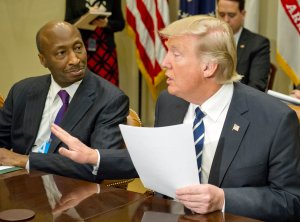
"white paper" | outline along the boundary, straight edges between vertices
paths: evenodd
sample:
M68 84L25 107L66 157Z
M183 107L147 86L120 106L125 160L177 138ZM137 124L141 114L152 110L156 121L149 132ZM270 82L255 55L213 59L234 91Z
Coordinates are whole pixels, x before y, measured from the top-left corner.
M120 125L121 132L134 165L145 187L168 196L175 198L175 189L195 184L199 184L199 177L192 129L192 125L188 124L182 124L173 126L153 128L141 127L136 127L124 125Z
M2 174L14 171L21 169L20 167L10 166L0 166L0 174Z
M288 102L296 105L300 105L300 100L291 96L277 92L270 90L268 90L267 93L268 94L281 100L284 102Z
M0 170L4 170L7 169L15 167L13 166L0 166Z

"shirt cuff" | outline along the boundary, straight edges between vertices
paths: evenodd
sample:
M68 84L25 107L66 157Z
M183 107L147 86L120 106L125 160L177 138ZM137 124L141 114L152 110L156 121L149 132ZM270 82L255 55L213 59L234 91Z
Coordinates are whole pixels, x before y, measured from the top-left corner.
M25 166L25 168L29 174L30 171L29 168L30 170L30 166L29 157L28 160Z
M97 194L99 194L101 190L100 186L101 185L97 184Z
M93 175L97 175L97 173L99 168L100 162L100 155L99 150L96 149L98 158L97 163L97 165L93 166L93 170L92 173Z

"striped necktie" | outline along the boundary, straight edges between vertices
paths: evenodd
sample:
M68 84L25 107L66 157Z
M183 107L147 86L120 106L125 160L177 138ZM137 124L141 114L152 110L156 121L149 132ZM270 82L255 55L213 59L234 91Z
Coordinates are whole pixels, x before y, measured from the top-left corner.
M200 183L201 181L201 171L202 153L204 141L204 134L205 130L203 120L204 114L200 109L198 106L195 110L196 115L195 118L193 125L193 129L194 141L196 153L198 169L199 177Z

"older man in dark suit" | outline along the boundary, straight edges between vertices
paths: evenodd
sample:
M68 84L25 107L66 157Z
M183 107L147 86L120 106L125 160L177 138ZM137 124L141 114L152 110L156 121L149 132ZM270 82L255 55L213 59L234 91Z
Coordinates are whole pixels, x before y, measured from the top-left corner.
M234 38L237 46L237 71L239 74L244 76L241 81L243 83L250 86L255 88L261 91L265 91L267 87L269 72L270 74L270 43L268 39L258 34L254 33L247 29L243 27L244 19L246 14L245 7L245 0L217 0L217 16L221 19L225 21L230 25L232 29L234 34Z
M10 91L3 107L0 111L0 154L0 165L12 165L45 171L51 173L88 180L94 181L98 166L83 165L73 162L57 153L58 147L62 146L62 142L49 132L51 123L62 118L60 126L80 139L85 143L94 148L94 152L97 153L96 149L117 149L122 148L123 142L118 125L126 122L129 108L129 98L115 86L98 76L93 74L86 68L87 60L87 54L80 33L77 28L66 22L49 22L40 29L36 37L37 47L39 51L39 57L42 65L50 70L51 74L42 76L25 79L15 84ZM64 91L68 101L64 101L60 93ZM61 115L64 108L65 113Z
M200 183L177 189L176 198L188 208L197 213L204 214L214 211L219 210L267 221L297 221L300 217L300 146L299 125L296 113L281 102L259 91L238 82L241 76L236 73L236 52L231 28L227 23L216 18L205 16L194 16L179 20L171 24L161 31L161 35L167 39L168 52L163 62L166 71L168 90L162 93L157 101L155 117L155 126L160 127L183 123L194 123L196 157L198 164ZM100 150L100 170L98 176L100 178L107 173L121 177L133 172L133 166L126 150ZM60 153L78 162L96 164L97 160L93 150L84 145L61 129L54 125L52 131L68 145L69 149L60 148ZM198 125L203 132L198 135ZM122 168L112 162L122 163ZM202 111L202 117L197 116ZM203 145L200 150L199 144Z

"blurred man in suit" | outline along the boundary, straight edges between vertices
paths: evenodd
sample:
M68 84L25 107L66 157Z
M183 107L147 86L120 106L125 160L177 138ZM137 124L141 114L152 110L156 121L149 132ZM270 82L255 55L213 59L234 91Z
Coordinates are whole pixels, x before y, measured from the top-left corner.
M97 156L97 149L117 149L123 147L123 140L118 125L126 122L129 108L129 101L127 96L111 83L92 73L87 68L87 54L80 33L77 28L66 22L49 22L40 29L35 37L41 64L50 70L51 74L25 79L15 84L10 91L3 107L0 111L0 165L12 165L45 171L51 173L88 180L94 181L98 166L83 165L73 162L57 153L58 149L62 144L60 140L51 134L50 129L51 123L57 120L58 115L62 118L60 106L66 110L59 125L66 130L79 138L86 144L94 148L93 150ZM69 101L62 102L64 98L60 98L62 90L64 95Z
M225 21L230 25L232 29L234 34L234 38L237 46L237 71L239 74L244 76L241 81L243 83L250 86L255 88L261 91L265 91L267 87L269 72L270 74L270 44L268 39L249 30L243 27L244 19L246 14L245 7L245 0L217 0L217 17Z
M194 212L204 214L223 209L228 212L267 221L295 221L300 218L300 147L299 124L296 114L284 104L264 93L238 82L241 76L236 73L236 53L232 31L229 25L225 22L216 18L205 16L193 16L176 21L159 32L166 40L168 52L163 62L166 72L168 89L159 96L156 106L155 121L155 126L160 127L174 125L182 123L194 123L200 110L204 115L201 120L204 128L202 152L194 158L201 159L199 170L199 177L200 183L177 189L176 198L188 208ZM92 150L54 124L51 130L68 145L69 150L61 148L59 153L81 163L91 163L95 164L98 160ZM99 177L113 169L120 177L127 174L133 166L126 150L100 150L100 172ZM127 168L118 168L115 163L113 167L111 159L115 162L126 162Z

